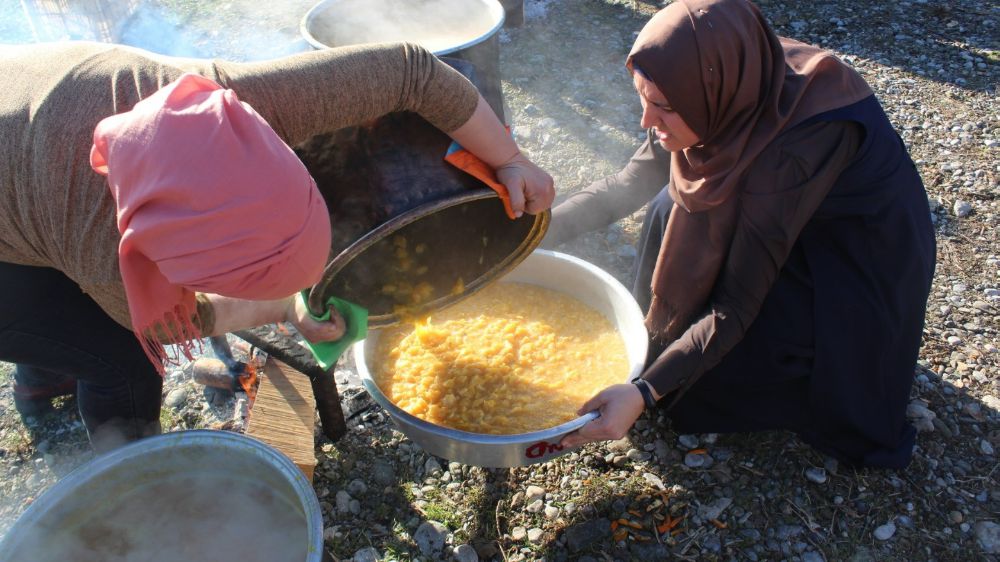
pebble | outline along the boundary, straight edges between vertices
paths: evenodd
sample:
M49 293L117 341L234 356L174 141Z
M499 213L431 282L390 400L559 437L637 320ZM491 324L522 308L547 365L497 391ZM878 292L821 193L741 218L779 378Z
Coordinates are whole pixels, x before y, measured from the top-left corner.
M530 503L537 499L544 498L546 493L544 489L538 486L532 485L527 487L524 494L524 498L526 502Z
M815 467L811 467L805 471L805 475L808 480L817 484L822 484L826 482L828 478L825 468Z
M688 434L678 436L678 447L685 450L696 449L700 444L699 440L697 436Z
M369 546L356 551L352 560L354 562L378 562L382 560L382 558L378 551L373 547Z
M631 449L627 452L626 457L633 462L641 462L649 460L652 456L650 453L637 450L638 449Z
M540 543L544 535L544 531L540 528L532 528L527 531L527 537L530 543Z
M994 448L990 442L985 439L981 439L979 445L980 451L987 456L994 456Z
M889 522L876 528L873 533L875 538L881 541L886 541L893 537L896 531L896 527L893 523Z
M551 520L555 519L560 514L560 508L550 505L544 508L544 515L546 519Z
M339 513L350 513L350 503L352 499L348 492L341 490L336 493L335 498L335 502L336 508Z
M179 387L170 391L164 401L165 406L176 409L181 407L186 403L188 396L188 392L186 387Z
M367 490L367 486L363 480L359 479L355 479L350 482L347 486L346 491L353 497L357 497L363 495Z
M433 476L437 476L441 474L442 469L441 465L435 457L429 457L426 461L424 465L424 473L425 477Z
M980 547L984 553L991 554L1000 554L1000 525L992 521L980 521L975 524L973 532Z
M454 549L454 556L457 562L479 562L479 556L475 549L470 544L462 544Z
M416 543L421 553L429 557L442 550L446 540L448 533L447 527L440 523L435 521L424 521L417 529L412 538Z
M960 218L964 218L970 215L973 210L973 206L968 202L961 200L957 200L953 207L953 211L955 215Z
M529 503L525 509L527 512L535 514L541 512L544 507L544 503L542 499L537 499L530 503Z
M527 535L527 529L522 526L518 526L513 528L511 532L511 536L512 540L516 541L520 541L525 539Z
M375 482L384 486L386 486L396 483L396 478L395 469L391 463L382 460L378 460L374 462L372 470L372 476Z
M687 453L684 458L684 464L690 468L699 468L704 467L709 464L708 455L701 453Z
M708 521L714 519L718 519L721 514L732 504L733 499L728 497L723 497L717 499L711 503L706 505L702 505L698 507L697 514L702 520Z

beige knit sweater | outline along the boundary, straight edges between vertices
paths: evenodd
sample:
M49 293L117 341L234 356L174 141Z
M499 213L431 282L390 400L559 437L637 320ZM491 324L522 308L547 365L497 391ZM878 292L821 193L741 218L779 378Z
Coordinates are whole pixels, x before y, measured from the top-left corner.
M186 72L199 73L235 91L238 97L260 113L288 145L295 146L317 134L365 122L390 112L413 111L446 132L454 131L474 113L478 94L470 82L421 47L408 44L388 44L317 51L266 62L238 63L165 57L129 47L79 42L0 47L0 72L4 86L0 92L0 261L59 269L76 282L117 322L131 329L130 316L116 256L120 238L116 223L116 208L105 179L88 166L94 126L104 117L131 109L135 103Z

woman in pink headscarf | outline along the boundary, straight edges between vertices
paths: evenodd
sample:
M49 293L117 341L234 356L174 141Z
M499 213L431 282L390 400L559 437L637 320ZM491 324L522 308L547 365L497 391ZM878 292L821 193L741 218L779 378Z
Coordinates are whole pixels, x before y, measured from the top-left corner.
M262 63L227 63L174 59L119 46L84 43L0 47L0 69L6 77L0 110L0 190L0 359L17 364L16 383L77 378L80 411L94 446L101 450L157 431L166 342L187 354L199 338L289 320L310 341L336 340L344 334L344 321L334 312L328 322L313 321L296 293L318 282L327 260L331 238L330 214L310 175L290 147L319 134L363 123L392 112L413 110L495 169L517 214L547 210L554 196L551 177L527 160L470 82L422 48L407 43L318 51Z

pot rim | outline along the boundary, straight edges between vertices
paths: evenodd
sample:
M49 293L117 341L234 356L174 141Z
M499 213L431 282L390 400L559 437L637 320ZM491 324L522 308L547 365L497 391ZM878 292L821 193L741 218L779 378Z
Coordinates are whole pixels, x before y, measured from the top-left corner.
M338 273L370 247L403 228L434 213L459 205L489 199L500 199L496 192L488 187L461 193L424 204L403 213L371 230L342 251L328 263L322 274L320 281L310 289L307 301L308 308L318 315L326 309L326 291ZM521 263L539 245L547 230L552 215L549 209L535 215L527 215L533 218L531 230L514 251L483 276L466 284L463 293L456 295L447 295L416 307L411 312L415 314L449 305L470 296ZM373 329L391 326L399 322L399 314L369 315L368 328Z
M459 430L431 423L407 412L391 402L376 384L368 367L365 352L366 337L352 345L353 349L355 364L363 386L375 402L385 409L392 417L426 432L466 443L481 445L515 445L550 439L576 430L601 415L596 411L588 412L570 421L554 427L526 433L499 435L476 433ZM568 261L587 270L594 275L602 279L616 292L627 291L608 273L595 265L571 255L553 251L537 249L535 252ZM641 364L637 370L634 366L627 380L631 380L641 374ZM641 314L638 305L634 305L636 313Z
M506 11L498 0L477 0L483 3L497 20L491 29L479 36L457 46L431 51L434 55L441 56L451 54L474 46L485 41L498 32L502 28L506 18ZM321 0L306 12L300 23L300 33L307 42L315 49L333 48L338 46L325 44L313 36L310 30L313 21L317 18L332 5L342 0Z
M124 462L132 460L150 452L156 452L184 445L217 446L221 443L237 449L250 449L257 455L262 457L287 478L288 483L301 503L307 527L308 555L307 562L320 560L322 553L323 519L317 496L302 472L290 459L269 445L251 437L222 430L195 429L170 432L138 440L96 457L77 467L41 494L14 522L0 541L0 553L9 552L23 534L14 532L26 525L35 525L48 513L75 490ZM317 543L321 549L316 550Z

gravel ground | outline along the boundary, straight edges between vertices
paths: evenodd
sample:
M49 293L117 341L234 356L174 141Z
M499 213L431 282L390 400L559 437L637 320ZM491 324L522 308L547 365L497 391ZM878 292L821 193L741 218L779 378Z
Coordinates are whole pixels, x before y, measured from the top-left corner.
M352 417L350 434L334 446L318 436L315 487L323 508L327 549L340 560L647 560L663 558L745 560L990 560L1000 553L1000 496L995 449L1000 447L997 310L1000 306L1000 245L997 237L1000 122L996 98L1000 7L970 0L874 1L824 0L806 3L763 0L758 3L780 33L831 49L860 71L875 90L918 165L929 193L938 239L938 265L909 414L920 431L913 464L905 471L852 471L815 452L789 433L677 435L660 415L643 416L624 440L589 446L545 464L510 470L484 470L430 457L393 428L385 416L358 397L352 357L343 358L336 375ZM637 146L639 105L621 64L638 29L662 3L614 0L528 0L525 27L503 31L501 63L508 114L522 147L553 174L562 195L620 168ZM91 457L72 399L58 400L55 413L23 425L13 408L9 390L2 390L0 402L0 531L57 478ZM163 413L165 429L208 427L236 430L232 401L213 398L182 369L168 375ZM624 279L631 264L641 213L563 247ZM10 366L0 364L0 387L11 387Z

